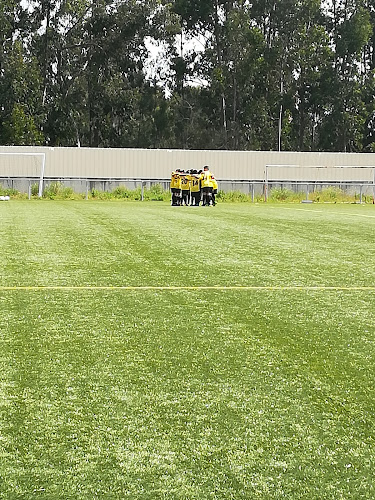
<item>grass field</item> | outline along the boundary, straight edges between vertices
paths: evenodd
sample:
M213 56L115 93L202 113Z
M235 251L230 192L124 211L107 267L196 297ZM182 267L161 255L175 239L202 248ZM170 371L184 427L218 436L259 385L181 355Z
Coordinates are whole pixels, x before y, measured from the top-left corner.
M95 499L302 499L373 499L375 456L374 434L375 382L375 207L352 205L220 205L214 208L172 207L165 203L65 202L12 202L0 204L0 499Z

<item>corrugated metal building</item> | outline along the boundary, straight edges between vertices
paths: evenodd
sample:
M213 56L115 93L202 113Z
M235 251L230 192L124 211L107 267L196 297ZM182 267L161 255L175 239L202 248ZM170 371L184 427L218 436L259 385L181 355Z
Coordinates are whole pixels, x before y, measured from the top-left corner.
M231 180L264 181L265 177L270 181L274 180L317 181L341 181L374 182L375 158L374 154L276 152L253 151L248 152L167 150L64 148L1 146L0 151L0 161L0 178L25 178L40 176L41 156L33 156L34 153L45 153L45 178L112 179L169 179L171 171L177 168L186 169L200 169L207 164L219 180ZM29 153L24 156L17 153ZM348 168L333 168L339 166Z

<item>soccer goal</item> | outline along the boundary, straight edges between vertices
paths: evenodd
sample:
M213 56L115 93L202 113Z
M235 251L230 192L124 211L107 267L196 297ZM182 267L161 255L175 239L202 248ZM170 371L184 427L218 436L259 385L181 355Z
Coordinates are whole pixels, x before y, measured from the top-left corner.
M275 183L293 183L298 185L311 183L314 184L344 183L363 184L373 187L373 192L375 189L375 166L345 165L326 166L316 165L266 164L264 170L264 197L266 202L268 198L270 184Z
M30 187L32 181L38 182L38 196L42 198L43 192L44 176L45 172L46 158L46 153L17 152L0 152L0 180L15 179L28 179Z

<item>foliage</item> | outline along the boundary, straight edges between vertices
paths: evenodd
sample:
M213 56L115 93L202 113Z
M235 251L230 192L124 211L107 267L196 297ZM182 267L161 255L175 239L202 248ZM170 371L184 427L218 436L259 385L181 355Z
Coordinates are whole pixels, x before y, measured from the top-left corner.
M358 0L326 2L318 0L299 1L261 0L257 2L177 0L170 2L159 0L112 2L106 0L40 1L17 2L13 0L3 0L0 19L0 144L68 146L263 150L278 150L279 144L283 150L312 151L373 151L375 147L375 71L374 2ZM149 62L151 40L164 50L152 66Z
M310 200L318 202L329 202L333 203L342 202L353 201L353 197L355 200L355 197L351 196L346 193L341 189L337 187L328 187L321 190L317 190L312 193L310 193L309 198Z
M269 200L272 201L286 201L291 202L296 201L300 201L305 198L305 193L301 192L297 192L290 189L284 188L272 188L270 191L269 196Z
M308 200L318 203L357 203L361 200L358 192L350 193L338 187L331 186L323 189L317 189L308 193ZM88 194L88 199L106 201L142 201L142 190L140 187L132 190L123 185L119 185L111 191L104 191L94 188ZM86 193L75 193L72 188L65 186L60 182L53 182L44 186L43 199L58 200L80 200L86 198ZM258 191L254 193L254 201L251 194L238 191L227 191L219 190L216 198L218 202L223 203L260 203L264 203L264 194ZM303 191L295 191L285 188L272 188L269 193L268 201L272 203L298 203L306 199L306 193ZM170 191L165 189L159 184L155 184L148 188L143 188L143 201L158 201L169 202L171 198ZM0 185L0 195L8 195L15 199L26 199L29 193L24 193L14 189L6 188ZM31 195L33 199L37 199L39 190L38 182L31 185ZM362 194L362 203L372 204L374 200L372 195L368 195Z
M223 202L233 202L237 203L250 202L251 200L251 195L244 193L240 191L231 191L225 192L221 190L219 190L217 196L217 200Z
M94 189L91 191L90 196L92 199L105 200L119 200L140 201L142 198L142 189L138 188L133 190L121 185L112 190L111 192L107 191L101 191ZM143 197L145 201L170 201L170 194L169 190L164 190L160 184L153 184L149 189L145 188L143 190Z
M31 196L38 196L39 190L39 184L37 183L33 183L31 186Z
M56 199L76 199L77 197L71 187L64 186L61 182L52 182L51 184L47 184L44 188L43 193L43 198Z
M169 201L170 199L170 194L169 190L164 190L162 186L159 184L155 184L150 187L150 189L145 189L144 194L144 199L147 201Z
M21 193L17 190L12 188L6 188L0 184L0 195L3 196L9 196L13 198L19 198L24 197L27 195L25 193Z

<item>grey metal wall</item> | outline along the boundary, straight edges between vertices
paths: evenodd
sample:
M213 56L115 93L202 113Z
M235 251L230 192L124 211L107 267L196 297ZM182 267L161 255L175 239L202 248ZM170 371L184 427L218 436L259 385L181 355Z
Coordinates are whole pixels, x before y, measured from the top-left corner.
M60 178L69 177L97 179L111 178L168 179L173 168L200 169L207 164L219 180L264 180L266 167L269 180L287 179L292 180L367 181L374 182L375 156L371 153L364 154L328 153L268 152L192 151L176 150L107 149L29 147L1 146L0 152L13 153L46 153L46 165L45 176ZM30 156L0 155L0 177L27 177L39 175L40 158ZM345 165L353 168L335 169L329 167ZM361 166L374 166L374 168L354 168ZM275 167L271 165L287 165L290 167ZM320 166L326 168L306 168L310 166Z

